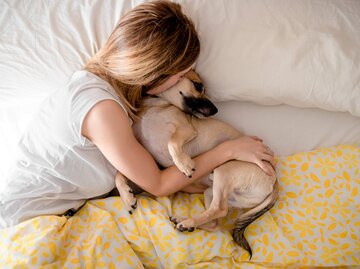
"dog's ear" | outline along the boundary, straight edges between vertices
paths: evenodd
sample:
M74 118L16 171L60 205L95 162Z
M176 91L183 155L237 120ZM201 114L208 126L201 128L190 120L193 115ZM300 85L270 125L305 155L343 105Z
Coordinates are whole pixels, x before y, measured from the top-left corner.
M193 69L190 70L190 71L185 74L185 77L192 81L199 83L202 83L202 81L200 77L197 72Z

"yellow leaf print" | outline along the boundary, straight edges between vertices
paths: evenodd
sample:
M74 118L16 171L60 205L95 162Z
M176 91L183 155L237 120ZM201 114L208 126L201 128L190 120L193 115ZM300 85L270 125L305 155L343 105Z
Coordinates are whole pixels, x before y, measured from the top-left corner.
M344 170L343 175L346 181L350 181L350 177L347 171L345 171Z
M96 239L96 243L97 245L101 245L102 243L102 237L100 236L99 235Z
M117 219L122 223L123 224L124 224L128 223L129 219L126 217L121 217Z
M31 264L34 265L38 264L37 263L38 259L37 257L33 257L31 260Z
M107 250L110 246L110 242L106 242L103 247L103 250Z
M346 238L346 237L348 233L349 232L345 231L343 232L338 235L342 238Z
M331 184L331 183L330 179L326 179L324 182L324 186L325 188L329 188Z
M285 217L288 222L292 224L294 223L293 217L291 215L287 214L286 213Z
M320 179L313 173L310 173L310 176L312 180L318 183L320 183Z
M267 247L269 243L268 235L266 233L263 237L263 242Z
M293 169L296 169L297 168L297 164L290 164L289 167Z
M57 249L55 244L51 242L50 244L49 242L49 246L48 246L50 250L52 255L53 255L54 258L56 254L56 249Z
M286 194L289 198L293 198L293 199L297 197L296 193L292 192L286 192Z
M322 176L327 176L327 173L330 172L334 172L336 171L334 167L336 164L336 162L329 159L329 157L324 158L326 159L318 158L317 161L318 159L318 163L315 163L314 166L315 168L319 168L321 171Z
M282 175L280 179L286 186L289 186L291 184L295 184L293 185L300 186L301 184L301 178L297 173L295 169L291 169L289 173L288 171L284 169L281 171Z
M296 251L291 251L287 252L287 255L294 257L299 257L300 256L298 252Z
M313 250L317 250L317 246L315 244L311 243L310 244L309 242L308 247Z
M354 187L351 193L351 197L356 197L358 194L358 188L356 187Z
M330 189L328 189L325 193L326 198L330 198L334 192L334 190Z
M80 262L81 261L77 258L73 258L69 260L71 262L69 263L75 264L79 264Z
M93 203L96 204L96 205L101 207L105 207L106 205L103 201L99 200L98 200L95 202Z
M301 167L301 171L304 172L308 170L309 168L309 163L306 162L302 164Z
M354 167L358 167L359 165L358 156L354 154L349 154L349 153L344 156L344 162L347 166L348 169L352 169Z
M328 213L324 212L320 215L320 219L323 220L325 220L327 218L327 214Z
M149 223L150 227L154 227L157 221L157 218L156 217L152 217L152 219L151 217Z
M308 220L303 221L299 221L299 222L293 225L294 229L300 232L300 236L304 238L305 237L308 235L311 236L314 234L313 228L317 227L307 219Z

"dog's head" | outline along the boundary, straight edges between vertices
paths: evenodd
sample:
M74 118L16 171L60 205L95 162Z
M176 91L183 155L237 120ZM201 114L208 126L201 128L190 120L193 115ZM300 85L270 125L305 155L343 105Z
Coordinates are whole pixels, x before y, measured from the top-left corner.
M162 92L158 96L163 98L172 104L185 112L186 112L200 118L204 117L208 117L216 114L218 110L215 105L211 102L205 94L205 88L201 80L198 75L194 70L188 71L181 80L173 86L167 90Z

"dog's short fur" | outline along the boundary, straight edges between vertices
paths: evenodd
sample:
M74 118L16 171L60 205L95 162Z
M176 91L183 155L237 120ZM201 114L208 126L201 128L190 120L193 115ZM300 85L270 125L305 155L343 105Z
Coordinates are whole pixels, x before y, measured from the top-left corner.
M242 136L240 132L226 123L215 119L205 118L216 113L217 109L204 94L204 87L198 75L192 70L186 74L184 78L171 88L155 97L149 97L145 102L146 108L139 121L134 124L133 129L138 140L145 146L160 165L166 167L174 164L190 178L195 169L193 157L210 149L224 141ZM276 176L268 176L256 164L239 161L230 161L216 168L210 176L203 179L209 186L204 195L206 210L198 216L182 220L174 217L170 218L175 224L178 231L191 231L197 227L210 230L217 228L216 219L227 215L229 206L243 210L243 213L236 222L233 232L233 237L235 241L249 252L251 259L252 251L244 235L244 230L248 225L263 214L273 206L278 195L278 187ZM136 207L136 198L130 193L125 178L120 175L116 177L116 184L122 197L130 212Z

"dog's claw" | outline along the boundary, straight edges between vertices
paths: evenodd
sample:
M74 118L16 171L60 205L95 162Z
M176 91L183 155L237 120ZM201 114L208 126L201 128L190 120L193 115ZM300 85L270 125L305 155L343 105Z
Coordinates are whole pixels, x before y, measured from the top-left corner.
M176 218L175 217L171 217L171 215L169 218L171 222L173 222L175 225L175 227L177 223L178 223Z
M181 232L193 232L195 229L195 227L186 227L182 225L184 224L180 224L182 220L178 219L175 217L169 217L170 221L174 223L174 229L176 229Z
M132 205L130 206L134 209L138 208L137 207L137 199L136 202Z
M195 163L188 155L184 154L185 155L177 156L179 157L173 159L174 162L177 168L184 174L188 177L191 178L191 175L194 173L195 169Z

